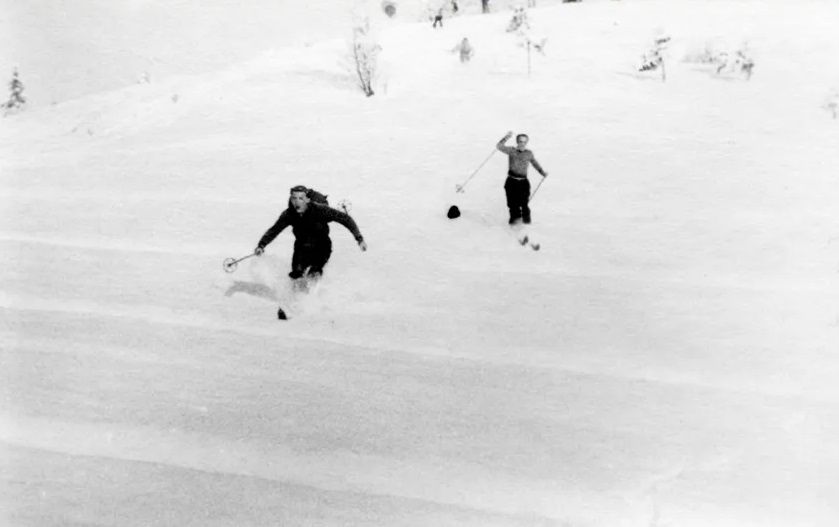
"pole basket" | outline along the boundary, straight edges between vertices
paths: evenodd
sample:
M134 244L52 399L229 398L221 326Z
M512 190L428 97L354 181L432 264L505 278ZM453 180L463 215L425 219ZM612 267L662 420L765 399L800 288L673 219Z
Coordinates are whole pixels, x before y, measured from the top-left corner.
M223 263L223 268L225 272L230 273L236 270L238 263L248 258L252 257L256 255L256 253L253 253L238 259L230 258L225 259Z
M223 263L223 268L225 272L230 273L234 272L237 268L238 262L235 258L226 258Z
M346 213L349 214L352 209L352 204L349 200L345 199L342 199L338 204L341 209Z

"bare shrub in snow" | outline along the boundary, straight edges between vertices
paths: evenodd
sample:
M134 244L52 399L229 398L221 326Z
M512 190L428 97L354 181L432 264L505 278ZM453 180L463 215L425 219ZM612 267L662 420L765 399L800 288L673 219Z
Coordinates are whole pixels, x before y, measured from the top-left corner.
M377 71L377 63L378 55L381 50L381 46L377 43L370 30L369 20L365 19L364 21L353 28L353 39L351 45L352 63L358 84L367 97L374 95L373 85Z
M3 105L5 115L16 112L24 106L27 100L23 96L24 86L18 77L18 72L15 68L12 79L9 84L10 92L10 97Z
M525 49L527 53L527 61L528 77L531 73L532 67L531 53L533 49L544 56L547 37L535 36L530 24L527 12L523 6L519 5L515 7L513 16L508 25L506 32L515 34L517 38L517 45Z
M723 51L716 55L714 62L716 66L715 74L719 75L724 72L733 73L743 74L747 80L751 77L754 66L754 61L750 56L745 46L732 52Z
M745 44L737 49L732 50L726 47L717 48L707 42L705 48L699 52L690 52L685 55L684 60L686 62L695 63L712 66L715 74L720 76L724 75L737 74L742 75L749 81L753 71L755 63Z

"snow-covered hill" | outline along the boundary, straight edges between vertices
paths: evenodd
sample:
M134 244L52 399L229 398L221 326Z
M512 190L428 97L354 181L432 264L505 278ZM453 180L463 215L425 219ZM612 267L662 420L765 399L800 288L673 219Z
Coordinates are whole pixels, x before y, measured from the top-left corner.
M533 36L547 39L546 53L528 56L507 28L509 10L481 16L473 2L439 29L404 13L396 19L370 15L382 52L375 97L364 98L347 71L347 41L335 32L338 16L310 27L321 38L264 45L255 37L221 67L212 61L218 38L189 50L208 67L153 76L152 82L103 91L115 78L102 72L100 90L79 84L79 97L8 116L0 127L0 244L7 259L0 273L2 379L0 516L7 525L834 525L838 485L839 376L839 230L836 212L839 127L821 103L839 81L833 62L839 47L833 26L839 7L826 2L621 1L543 2L529 12ZM248 255L285 205L289 188L300 183L328 193L333 205L346 198L371 249L362 253L342 227L333 227L334 252L320 290L296 304L292 321L277 322L276 307L289 304L290 232L227 275L223 258ZM549 175L533 202L536 252L520 247L507 228L502 186L507 162L493 147L506 130L530 133L532 148ZM706 46L740 45L746 41L757 62L751 80L681 59ZM654 37L672 36L666 55L667 80L634 69ZM465 36L476 46L475 60L463 65L450 50ZM278 20L302 16L300 4L282 3L270 15ZM126 43L140 45L139 21L120 32ZM489 156L489 161L460 195L453 191ZM176 41L155 43L177 59ZM464 212L456 221L444 217L452 203ZM232 32L247 24L230 11Z

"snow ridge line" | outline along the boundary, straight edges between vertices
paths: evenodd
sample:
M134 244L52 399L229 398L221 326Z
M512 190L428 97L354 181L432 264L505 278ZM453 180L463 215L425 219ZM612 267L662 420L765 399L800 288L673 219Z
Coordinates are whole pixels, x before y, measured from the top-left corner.
M627 506L619 497L610 499L562 489L558 483L521 478L511 474L498 475L475 464L460 463L449 459L396 459L368 454L348 453L342 449L329 452L306 453L266 440L231 441L184 431L97 423L69 422L0 414L0 442L27 448L81 456L149 463L219 474L232 474L335 492L349 492L370 495L395 497L524 520L561 519L588 511ZM395 481L392 474L404 474L404 478Z
M115 239L77 239L57 238L5 233L0 233L0 242L45 245L93 250L138 253L179 254L223 258L217 250L208 246L176 244L170 247L139 242Z
M593 269L577 269L548 267L549 263L541 267L536 267L529 272L535 276L547 276L560 274L569 278L618 280L626 282L667 284L683 287L709 287L742 291L782 293L790 292L814 294L824 292L825 285L789 280L768 282L764 280L758 281L741 280L736 278L711 278L692 276L682 278L670 276L661 277L642 276L631 273L604 272ZM92 250L133 253L169 254L200 256L217 259L219 270L223 259L230 257L230 253L222 253L214 246L177 244L169 247L115 239L64 239L8 233L0 233L0 243L25 243Z
M803 399L812 402L834 404L839 400L839 393L814 393L757 387L750 388L722 383L714 384L688 377L668 377L656 374L642 374L611 369L597 369L582 365L547 363L541 360L546 350L533 349L531 354L532 360L528 361L526 350L514 360L485 354L479 359L473 354L427 346L408 347L391 344L385 347L375 345L365 340L344 335L340 338L326 336L316 330L312 335L296 331L293 336L296 341L314 343L326 343L338 346L349 346L375 354L385 351L403 353L410 356L420 356L435 360L453 359L483 362L498 366L506 365L537 370L559 371L573 374L666 385L689 386L705 390L722 391L740 394L760 394L774 397ZM15 297L0 292L0 309L23 311L42 311L75 315L85 314L108 318L132 319L173 327L186 327L207 330L228 332L251 336L275 338L281 332L279 326L271 324L253 325L229 323L227 318L220 319L195 312L180 311L154 306L130 306L115 304L106 305L75 301L66 301L59 305L51 300ZM282 332L285 339L291 336Z
M144 191L139 189L133 191L129 194L125 193L120 189L96 190L77 190L46 187L40 186L37 191L28 189L10 189L0 190L0 200L17 201L25 200L30 201L67 203L82 200L101 201L111 203L115 201L122 203L146 203L150 202L169 203L189 203L232 204L250 206L264 204L265 196L226 196L220 197L218 192L205 195L197 193L192 189L182 189L184 192L169 191L165 193Z

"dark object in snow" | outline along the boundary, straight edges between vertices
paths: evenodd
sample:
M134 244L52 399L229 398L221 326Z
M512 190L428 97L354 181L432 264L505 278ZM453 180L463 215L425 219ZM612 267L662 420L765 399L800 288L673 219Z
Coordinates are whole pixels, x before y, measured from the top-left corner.
M459 217L461 214L458 207L454 205L452 205L449 209L447 213L447 217L450 219L454 219Z
M532 250L536 251L540 250L541 246L538 242L532 241L529 236L525 234L524 236L518 239L519 244L526 247L530 247Z
M284 310L280 307L281 308L278 308L277 316L279 320L288 320L288 318Z
M441 7L433 18L433 23L432 27L435 28L439 25L442 29L443 25L443 10Z
M387 16L391 18L395 16L396 12L396 3L391 0L383 0L382 5L383 10Z

